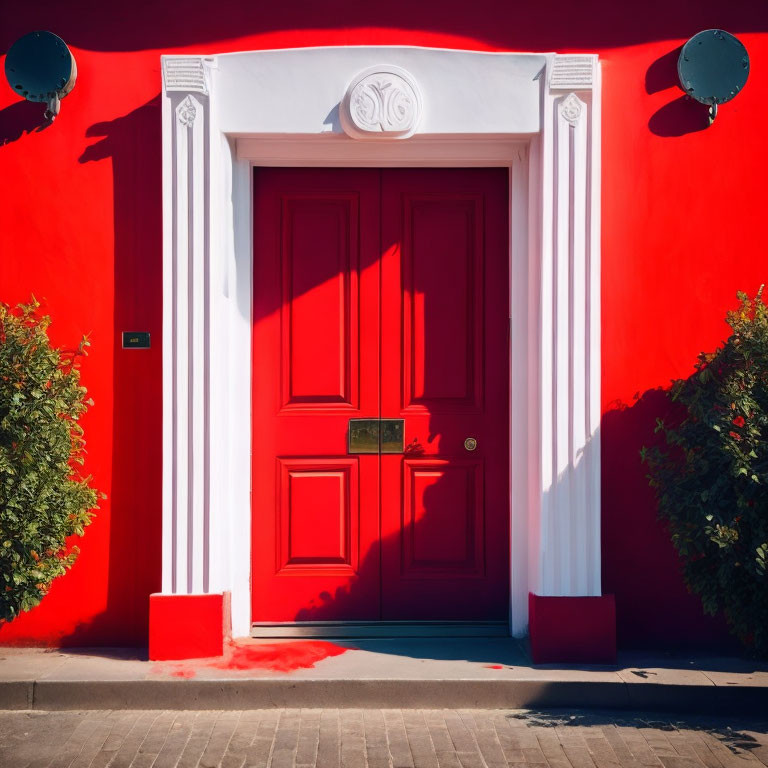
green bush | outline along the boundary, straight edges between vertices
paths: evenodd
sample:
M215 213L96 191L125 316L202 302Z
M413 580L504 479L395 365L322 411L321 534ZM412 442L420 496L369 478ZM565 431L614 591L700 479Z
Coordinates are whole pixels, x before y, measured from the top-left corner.
M768 311L763 300L761 288L754 300L739 292L740 307L726 316L733 334L711 354L702 353L691 378L674 381L668 396L679 407L678 416L657 420L656 431L665 437L658 446L640 451L649 469L648 478L657 495L661 517L668 522L673 543L683 562L684 576L689 589L700 596L707 614L723 613L733 631L750 649L761 655L768 655L768 578L765 571L768 554Z
M0 621L7 621L37 605L48 590L52 580L72 566L79 549L68 545L67 536L82 535L101 494L89 486L90 479L79 474L78 467L83 464L84 442L78 421L92 401L85 399L86 389L80 386L78 365L89 343L84 337L77 350L69 351L52 348L47 334L50 318L39 314L39 304L33 299L32 303L15 307L0 303Z

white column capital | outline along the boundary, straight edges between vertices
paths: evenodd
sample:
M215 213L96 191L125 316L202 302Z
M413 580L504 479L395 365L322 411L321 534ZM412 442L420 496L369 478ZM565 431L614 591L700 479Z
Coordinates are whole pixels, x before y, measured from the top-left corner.
M208 95L210 86L210 70L214 59L198 56L175 56L167 55L162 57L163 89L165 93L178 92L193 92Z
M592 90L598 78L598 57L593 54L558 54L553 56L548 69L548 85L550 91L577 91Z

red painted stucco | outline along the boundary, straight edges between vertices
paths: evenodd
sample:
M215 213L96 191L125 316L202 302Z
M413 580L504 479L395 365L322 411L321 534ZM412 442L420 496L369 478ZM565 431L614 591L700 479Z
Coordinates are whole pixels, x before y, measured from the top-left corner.
M529 634L531 659L535 664L566 663L610 664L616 662L617 651L615 598L613 594L588 597L572 597L540 596L529 593Z
M108 497L81 544L82 555L70 574L56 582L41 607L0 629L0 643L135 644L147 642L148 595L160 588L161 360L160 54L337 44L408 44L486 50L597 52L603 61L603 378L603 591L615 593L620 646L712 645L724 641L722 626L703 617L697 599L685 593L673 551L657 521L637 449L651 438L659 397L646 393L690 372L697 352L714 346L727 331L722 319L738 288L754 292L767 273L763 225L768 197L763 171L768 159L763 127L768 123L768 17L763 0L726 4L720 0L641 3L593 2L409 2L241 3L234 0L115 4L77 1L4 4L0 9L0 51L25 32L50 28L69 43L78 61L79 79L54 126L31 134L41 107L19 102L10 88L0 84L0 299L9 302L41 297L53 318L52 335L62 345L89 331L93 346L82 377L96 403L83 422L88 442L87 470ZM744 92L706 130L703 107L683 101L675 83L676 48L693 33L716 25L739 35L751 54L752 72ZM150 351L122 351L118 337L121 330L150 330L154 342Z
M183 595L155 594L149 595L149 622L148 655L150 660L188 659L222 656L227 641L231 638L230 597L228 593Z

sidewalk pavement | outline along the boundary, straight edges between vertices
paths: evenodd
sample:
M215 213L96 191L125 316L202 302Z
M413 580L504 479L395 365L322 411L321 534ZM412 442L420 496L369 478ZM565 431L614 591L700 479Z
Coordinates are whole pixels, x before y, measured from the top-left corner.
M735 658L622 653L616 666L560 665L531 665L522 644L508 638L428 638L339 641L242 639L231 644L223 658L154 662L135 649L34 649L0 648L0 709L75 710L151 709L186 710L231 710L280 707L391 708L532 708L573 707L709 713L768 713L768 664Z
M759 718L662 715L629 712L559 711L372 709L271 709L241 711L118 711L0 712L0 765L9 768L275 768L766 768L768 764L768 720Z

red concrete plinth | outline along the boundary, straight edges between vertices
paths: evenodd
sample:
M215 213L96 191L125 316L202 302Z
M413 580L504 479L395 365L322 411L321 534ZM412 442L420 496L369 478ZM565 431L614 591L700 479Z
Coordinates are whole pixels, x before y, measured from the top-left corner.
M614 595L591 597L562 597L540 596L529 593L529 632L532 659L534 663L616 663L616 624Z
M230 604L229 592L213 594L196 594L184 595L157 593L150 595L149 660L173 660L219 656L223 655L224 645L231 634Z

